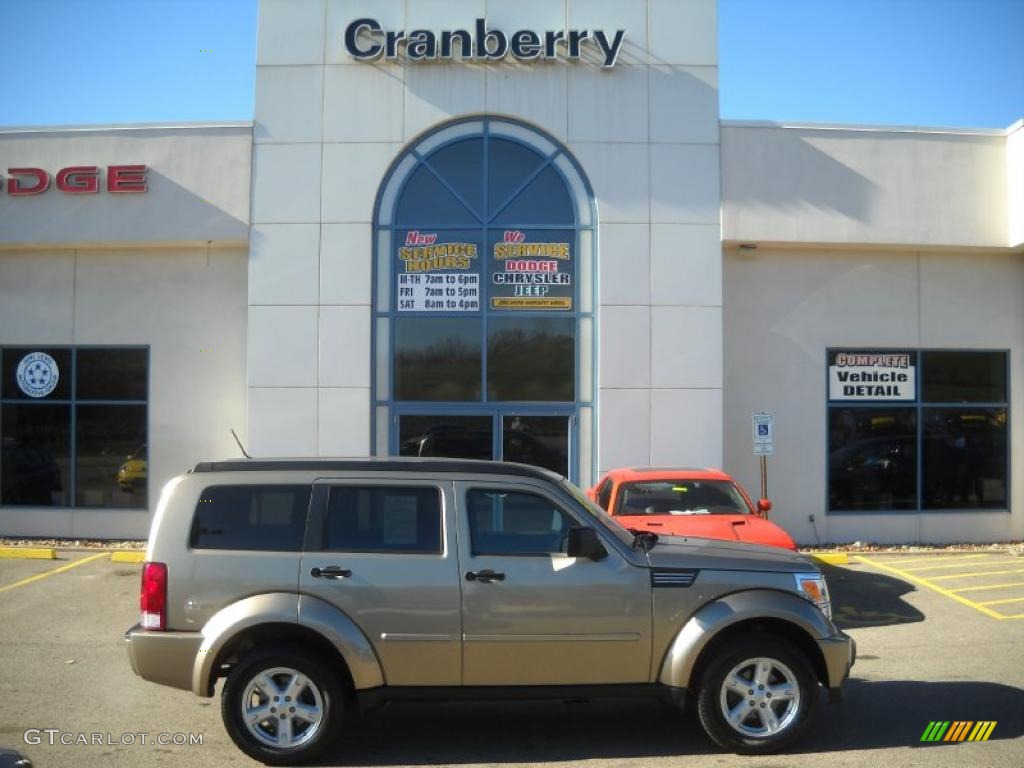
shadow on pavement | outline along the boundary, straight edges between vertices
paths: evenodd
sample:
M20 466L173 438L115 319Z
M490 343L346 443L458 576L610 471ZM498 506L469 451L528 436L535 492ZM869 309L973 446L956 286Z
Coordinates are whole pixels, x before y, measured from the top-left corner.
M955 747L953 742L922 743L920 739L930 721L997 721L989 741L1019 739L1024 733L1024 690L998 683L962 681L935 682L913 681L868 681L852 679L846 684L844 701L834 707L826 705L820 710L816 728L793 752L825 752L907 746L926 748Z
M925 619L924 614L903 600L902 596L916 589L914 585L899 579L872 571L829 566L824 566L832 600L834 624L843 629L884 626L920 622Z
M322 765L400 765L540 763L589 759L642 759L717 753L721 751L703 734L692 707L682 716L658 702L641 700L580 703L504 703L397 704L367 714ZM954 747L953 743L922 744L919 740L930 720L997 720L990 741L1017 739L1024 735L1024 691L1013 687L983 682L852 681L848 682L846 701L837 705L826 705L823 691L816 724L791 753L810 753L865 750L904 746L928 748Z

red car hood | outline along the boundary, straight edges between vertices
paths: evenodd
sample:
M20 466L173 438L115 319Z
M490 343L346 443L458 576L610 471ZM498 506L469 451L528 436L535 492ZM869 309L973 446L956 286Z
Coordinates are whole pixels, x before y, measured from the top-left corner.
M658 534L707 538L737 541L775 546L795 550L795 543L785 531L770 521L751 515L716 515L617 515L614 519L624 527L650 531Z

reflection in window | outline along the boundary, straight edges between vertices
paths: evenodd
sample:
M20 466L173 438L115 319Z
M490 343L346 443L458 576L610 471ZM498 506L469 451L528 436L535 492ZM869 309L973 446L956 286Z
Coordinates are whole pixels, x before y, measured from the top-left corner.
M549 166L543 171L505 208L496 217L494 223L500 226L549 225L572 225L575 220L575 210L564 183L555 169Z
M502 460L507 461L528 464L545 468L564 476L568 476L569 453L569 421L568 416L514 415L503 417L502 442Z
M0 491L3 505L36 506L65 506L69 505L70 476L70 406L43 404L7 404L0 408L0 423L2 427L2 451L0 455Z
M148 384L148 350L144 348L7 348L1 350L3 376L0 380L0 418L3 443L0 458L0 505L146 508L148 495L147 416ZM54 386L41 386L41 374L33 368L32 381L26 381L26 362L42 365Z
M488 214L491 218L508 203L511 197L541 166L545 159L532 149L512 141L490 138L489 143L488 168L488 195L489 209ZM574 223L571 217L566 223Z
M425 166L420 166L409 178L396 213L396 224L404 225L436 226L439 222L448 227L478 224L478 217L464 204Z
M832 408L829 413L829 507L834 511L916 509L916 447L917 443L916 408Z
M467 491L467 502L471 544L473 555L547 555L566 551L567 535L574 522L566 513L543 497L533 494L480 489Z
M427 415L404 415L399 416L399 454L403 456L438 457L489 460L493 459L493 419L489 416Z
M922 356L923 375L922 402L987 403L1007 402L1007 357L1005 352L973 351L923 351Z
M480 169L483 155L483 138L471 138L455 142L439 149L429 157L429 164L439 176L443 178L456 194L478 217L482 219L483 205L483 176Z
M196 507L190 538L190 547L200 549L286 551L295 552L301 550L311 491L311 486L271 485L210 486L204 490Z
M430 318L425 321L418 318L402 317L395 320L394 345L394 390L396 400L421 401L475 401L481 398L481 328L479 319L449 318Z
M575 434L574 408L590 406L592 376L583 377L583 403L578 402L577 379L582 360L589 366L594 354L591 311L594 233L588 189L572 159L554 142L526 126L495 118L479 118L443 127L409 150L395 165L380 194L375 229L378 263L376 296L389 298L376 306L375 449L409 455L519 460L575 477L578 460L592 465L591 419L579 422L587 445L570 464L570 444ZM534 413L519 417L526 429L512 426L514 409L528 403ZM585 295L579 286L581 274L588 283ZM462 254L458 245L472 246L472 253Z
M980 409L956 408L924 408L922 414L924 426L923 461L923 507L930 509L1006 508L1007 504L1007 412L1005 408Z
M488 399L502 401L543 401L572 402L575 398L575 321L568 318L551 318L491 317L488 326Z
M146 430L146 405L85 405L81 404L76 407L77 422L76 439L76 505L92 507L145 507L148 469L145 440Z
M80 400L146 400L148 386L148 351L143 348L79 348L76 353L76 398Z
M1009 450L1008 413L1008 354L1004 351L966 350L924 350L910 354L918 363L921 396L916 402L892 408L866 402L861 407L838 403L829 405L829 507L832 511L907 509L917 510L1006 509L1008 505Z
M441 512L438 488L334 487L330 490L325 527L324 551L365 552L384 552L438 554L442 551Z

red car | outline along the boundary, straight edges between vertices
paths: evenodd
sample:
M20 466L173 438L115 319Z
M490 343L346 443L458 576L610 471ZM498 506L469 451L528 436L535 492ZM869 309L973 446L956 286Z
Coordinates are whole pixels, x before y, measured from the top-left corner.
M742 487L723 471L711 469L632 468L610 470L595 487L588 491L588 496L608 512L627 529L646 530L659 534L731 540L775 546L795 550L797 545L782 528L766 519L772 502L762 498L755 507Z

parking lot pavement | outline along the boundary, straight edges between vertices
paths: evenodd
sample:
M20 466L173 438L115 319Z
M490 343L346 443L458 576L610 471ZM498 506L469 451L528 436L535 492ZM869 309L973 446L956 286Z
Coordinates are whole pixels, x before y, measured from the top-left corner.
M793 766L1020 767L1024 756L1024 622L997 619L912 580L862 561L846 567L828 569L837 622L856 638L860 656L842 704L822 706L812 733L791 753L761 758L743 758L719 752L704 736L691 712L682 717L653 702L403 705L368 713L324 765L420 766L425 765L523 765L656 766L779 768ZM131 673L122 644L122 632L136 620L139 568L99 558L0 592L0 642L4 691L0 698L0 746L13 747L33 758L35 765L61 768L256 765L233 746L221 725L218 699L207 700L139 680ZM928 723L936 721L997 721L989 741L976 743L920 742ZM0 590L36 575L79 562L89 556L76 553L48 563L17 561L0 564ZM60 745L60 734L99 734L105 742L132 736L135 744ZM203 745L151 745L160 734L202 735ZM25 744L24 735L27 728L40 729L39 744ZM43 729L59 729L52 747Z
M965 553L961 554L919 556L914 557L885 555L877 556L857 556L859 561L910 582L920 585L977 610L992 618L1003 620L1024 620L1024 558L994 553Z

